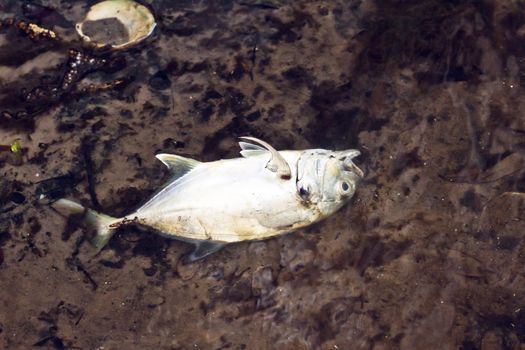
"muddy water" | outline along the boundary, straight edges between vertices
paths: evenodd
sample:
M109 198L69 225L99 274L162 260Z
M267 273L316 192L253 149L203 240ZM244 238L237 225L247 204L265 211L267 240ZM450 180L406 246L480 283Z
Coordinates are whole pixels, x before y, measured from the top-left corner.
M72 25L84 17L86 3L45 0L46 9L22 7L19 1L1 2L1 18L17 17L56 31L62 39L34 38L13 27L3 27L0 36L0 144L0 210L0 348L10 349L222 349L523 349L525 345L525 115L525 18L522 5L514 1L271 1L262 2L148 1L159 22L155 35L139 46L121 53L96 53L97 64L66 78L78 49L90 57L76 36ZM202 261L187 266L179 262L192 247L129 227L121 230L96 257L76 222L61 217L38 199L42 193L48 198L70 197L115 216L130 212L170 177L154 156L158 152L175 153L205 161L238 156L237 137L245 135L259 136L279 149L320 147L335 149L359 148L363 154L358 161L367 174L352 203L322 223L276 239L230 246ZM18 138L23 151L15 154L7 147Z

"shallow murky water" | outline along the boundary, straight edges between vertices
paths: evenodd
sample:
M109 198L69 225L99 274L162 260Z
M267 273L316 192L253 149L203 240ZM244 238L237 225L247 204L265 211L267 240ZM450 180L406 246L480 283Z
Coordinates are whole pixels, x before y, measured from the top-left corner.
M118 349L521 349L525 348L525 126L525 14L522 3L514 1L247 1L243 2L195 1L143 1L152 8L159 23L154 35L138 46L122 52L93 52L83 47L73 28L93 2L44 0L46 8L9 1L0 2L0 207L0 347L7 349L45 348ZM37 199L68 197L115 216L131 212L170 177L154 156L158 152L174 153L204 161L238 156L238 136L258 136L280 149L361 149L359 164L367 174L351 204L323 222L291 234L261 242L234 244L199 262L187 265L180 262L192 247L131 227L123 228L96 257L76 222L65 219ZM57 32L61 40L19 29L20 23L11 17ZM20 149L10 147L17 138Z

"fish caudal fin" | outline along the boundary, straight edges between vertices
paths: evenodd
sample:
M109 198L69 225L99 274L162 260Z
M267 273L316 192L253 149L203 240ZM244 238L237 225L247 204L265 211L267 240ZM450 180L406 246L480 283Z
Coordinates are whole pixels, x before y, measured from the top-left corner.
M52 207L62 214L67 216L71 215L82 216L82 221L86 227L94 230L95 231L91 240L90 241L96 248L98 252L107 244L116 230L121 219L109 216L84 207L78 203L65 199L60 199L52 204Z

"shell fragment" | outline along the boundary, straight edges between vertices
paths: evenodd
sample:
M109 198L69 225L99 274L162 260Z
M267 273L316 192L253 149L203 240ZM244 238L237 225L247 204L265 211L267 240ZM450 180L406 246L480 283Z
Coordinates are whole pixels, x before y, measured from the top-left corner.
M76 24L76 29L79 35L87 42L91 43L97 47L103 47L108 45L115 49L124 49L135 45L151 35L156 26L156 22L154 17L150 10L145 6L131 0L107 0L98 3L92 6L83 21Z

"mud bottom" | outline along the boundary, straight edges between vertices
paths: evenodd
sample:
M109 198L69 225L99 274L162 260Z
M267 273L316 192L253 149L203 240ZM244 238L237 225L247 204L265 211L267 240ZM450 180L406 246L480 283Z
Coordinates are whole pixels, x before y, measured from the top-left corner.
M435 1L262 1L229 2L149 1L158 23L155 35L127 51L93 51L81 45L73 24L86 14L86 2L49 0L43 6L12 1L0 3L2 18L17 18L54 32L60 40L5 25L0 30L0 349L127 349L516 349L525 348L525 214L525 124L524 109L525 19L521 5L509 0L489 2ZM155 153L174 153L204 161L238 156L238 136L263 138L278 149L324 148L342 150L356 147L363 153L355 162L367 174L352 202L330 218L308 229L267 241L232 245L194 264L181 263L191 246L131 227L120 229L102 252L96 256L76 220L68 220L52 210L47 203L66 196L117 218L130 213L170 178ZM75 61L83 68L73 71Z

